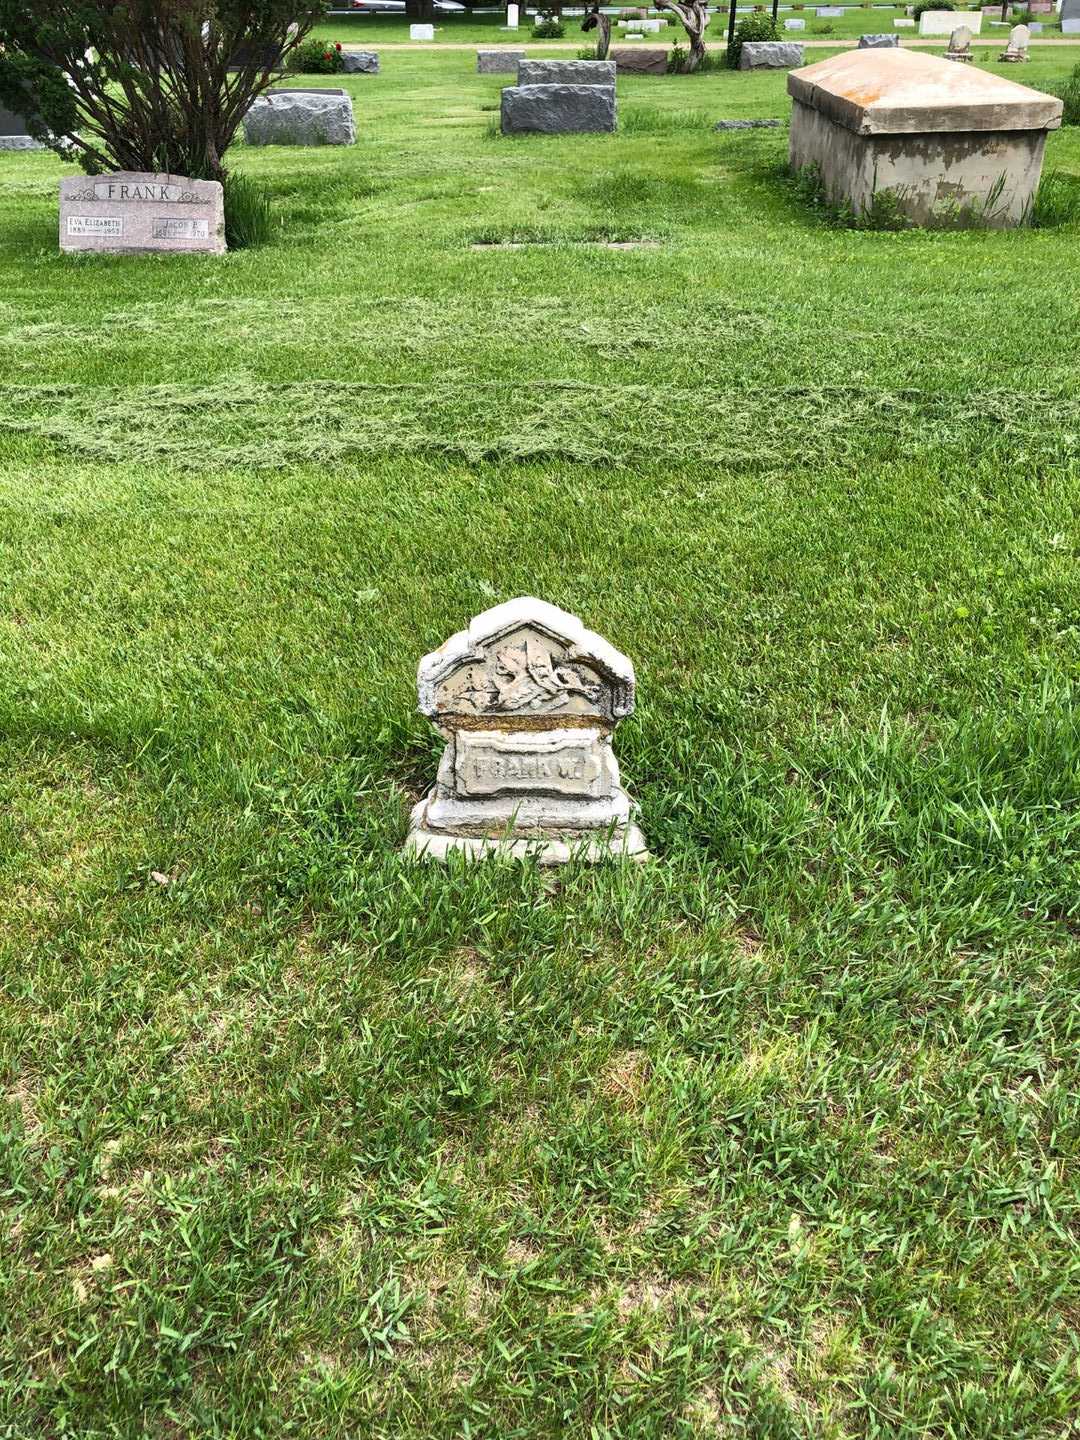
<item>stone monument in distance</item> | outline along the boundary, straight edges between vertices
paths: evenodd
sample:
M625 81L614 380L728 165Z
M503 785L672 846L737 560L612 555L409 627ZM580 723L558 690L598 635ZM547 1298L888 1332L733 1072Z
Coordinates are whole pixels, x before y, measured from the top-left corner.
M406 849L425 857L442 859L456 850L474 858L499 853L551 865L577 857L590 861L622 856L638 861L648 859L644 838L633 820L633 804L623 788L611 741L614 728L634 707L635 677L632 662L572 615L542 600L524 596L491 608L418 664L418 706L447 740L433 791L414 808Z

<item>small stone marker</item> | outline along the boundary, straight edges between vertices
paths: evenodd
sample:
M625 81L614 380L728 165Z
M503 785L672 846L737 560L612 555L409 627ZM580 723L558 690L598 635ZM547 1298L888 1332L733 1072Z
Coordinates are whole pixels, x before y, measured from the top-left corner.
M914 29L916 24L913 19L901 18L896 18L893 22L895 28L900 29Z
M424 24L410 24L410 39L416 41L429 41L434 39L434 26L428 22Z
M1044 25L1039 22L1030 22L1028 28L1031 35L1041 34L1044 30Z
M804 58L804 46L798 42L767 41L769 42L744 42L740 50L738 67L740 71L760 69L789 69L802 66Z
M342 51L343 73L350 74L377 74L381 71L378 52L366 51Z
M616 98L614 85L576 84L535 84L503 88L501 96L501 129L503 134L536 133L596 133L613 132L616 128Z
M111 253L226 253L222 184L164 173L122 171L107 175L66 177L60 181L60 249L65 252L84 251Z
M845 13L843 7L824 6L826 7L817 7L815 13L817 18L827 19L838 18L842 18Z
M784 28L788 31L803 31L806 27L806 23L805 19L797 18L789 18L784 20Z
M497 48L477 50L476 70L478 74L516 73L519 61L525 58L525 50L505 46Z
M244 119L245 142L252 146L271 145L310 146L355 144L355 122L351 98L345 90L332 88L292 89L271 89L255 100Z
M953 30L950 37L949 47L944 56L946 60L962 63L971 63L973 58L971 50L972 32L965 24Z
M890 33L888 34L865 34L859 37L858 49L886 48L899 46L899 36Z
M1029 27L1023 24L1018 24L1011 30L1009 40L1005 49L999 56L999 63L1027 63L1029 59L1029 52L1030 32Z
M715 131L724 132L763 128L779 128L783 122L778 119L758 119L740 119L722 120L715 123L713 127Z
M952 11L937 11L929 10L923 12L919 20L918 32L920 36L941 37L950 37L956 25L956 13ZM965 23L973 35L981 32L983 16L979 11L966 14Z
M577 856L591 862L618 855L640 861L648 858L644 838L632 818L634 807L622 785L610 738L619 721L634 710L635 680L633 664L574 616L540 599L522 597L491 608L418 664L418 706L447 740L433 791L414 808L406 849L427 858L445 859L454 850L475 858L496 853L522 858L534 856L540 864L559 864Z
M547 60L523 59L517 67L517 82L520 86L542 84L591 84L614 87L616 79L616 67L614 61L560 60Z
M615 47L610 52L609 58L614 61L618 73L646 74L664 76L668 74L669 50L651 47L634 49Z

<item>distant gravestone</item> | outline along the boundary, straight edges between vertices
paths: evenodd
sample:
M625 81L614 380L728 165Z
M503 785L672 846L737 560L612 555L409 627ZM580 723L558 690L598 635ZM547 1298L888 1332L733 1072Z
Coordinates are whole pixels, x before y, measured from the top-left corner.
M973 59L971 49L972 33L969 27L963 25L956 28L951 32L949 46L943 57L947 60L963 63L971 63Z
M1044 29L1044 25L1039 22L1031 22L1028 27L1031 34L1034 35L1043 33Z
M824 7L817 7L815 13L817 18L825 19L842 18L844 14L844 7L838 7L826 6Z
M27 132L27 123L26 118L0 106L0 149L9 151L39 149L45 148L42 143L32 138Z
M409 33L411 40L418 41L427 41L434 40L434 26L429 23L423 23L421 24L411 24Z
M914 29L916 24L913 19L903 18L896 18L893 22L895 29Z
M507 22L506 29L515 30L519 28L519 4L511 3L507 5Z
M491 49L478 49L476 69L478 74L516 73L518 64L525 56L525 50L505 46Z
M614 61L619 74L627 73L644 74L664 76L668 74L669 53L667 49L659 49L652 47L631 50L619 47L611 49L609 58Z
M616 98L614 85L576 84L534 84L504 88L501 95L501 129L503 134L538 133L556 134L569 133L598 133L613 132L616 128Z
M899 36L891 34L865 34L859 37L857 49L888 48L899 46Z
M919 36L930 37L950 37L956 25L957 15L952 11L937 11L930 10L924 11L919 20ZM972 12L965 15L965 24L973 34L980 34L984 15L980 12Z
M786 31L803 31L806 27L806 20L799 18L789 18L784 20L784 27Z
M381 71L378 52L366 51L343 51L342 56L342 69L345 74L377 74Z
M270 89L255 100L244 118L245 143L253 146L270 145L309 146L354 144L356 136L352 101L347 91L333 88L291 89Z
M223 190L220 183L163 173L123 171L105 175L65 177L60 183L60 249L65 252L90 251L109 253L225 253Z
M1061 25L1061 30L1063 34L1080 34L1080 18L1062 20Z
M768 41L770 42L744 42L740 50L738 67L740 71L760 69L791 69L802 65L804 57L804 46L798 42Z
M1080 22L1080 0L1062 0L1059 17L1064 31L1066 23Z
M419 663L417 680L419 707L447 741L432 792L414 808L406 848L424 858L443 859L455 852L474 858L497 853L556 865L577 856L590 862L612 857L647 859L646 843L634 819L634 807L622 785L611 741L616 726L634 708L635 680L633 664L574 616L539 599L522 597L491 608Z
M523 59L517 67L517 81L518 85L555 84L577 85L582 84L602 85L614 87L616 79L616 67L614 61L564 60L537 60Z
M1011 29L1009 40L1005 50L999 55L999 63L1026 63L1029 59L1029 53L1030 31L1028 26L1020 24Z

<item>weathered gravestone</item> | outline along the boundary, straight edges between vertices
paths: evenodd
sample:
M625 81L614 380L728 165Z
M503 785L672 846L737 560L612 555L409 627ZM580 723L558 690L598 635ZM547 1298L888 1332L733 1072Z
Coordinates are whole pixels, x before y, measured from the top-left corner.
M221 183L161 173L123 171L105 175L64 177L60 183L60 250L113 253L225 253L223 193Z
M802 65L804 58L804 46L798 42L768 41L770 42L743 42L740 52L738 69L742 71L764 68L773 69L789 69Z
M356 139L355 122L351 98L345 90L328 88L271 89L255 100L243 120L246 143L253 146L272 145L307 146L354 144Z
M524 59L526 52L522 49L506 47L487 49L478 49L476 69L478 74L515 74L520 61Z
M576 856L592 861L612 856L647 859L645 840L632 818L634 807L622 785L611 742L614 728L634 707L635 679L632 663L574 616L541 600L525 596L491 608L419 663L418 704L447 741L433 791L414 808L406 849L440 860L456 850L474 858L497 852L555 865Z
M615 63L618 74L628 73L656 75L663 76L668 74L669 50L650 47L631 49L616 47L610 51L610 59Z
M574 84L535 84L503 88L501 95L501 129L503 134L534 133L592 133L613 132L616 128L616 98L614 85Z
M541 84L590 84L613 87L616 80L616 67L614 61L570 60L537 60L523 59L517 68L517 83L522 86Z
M894 28L901 29L914 29L916 24L915 19L903 18L898 18L893 20Z
M971 49L972 33L968 26L963 25L954 29L951 33L949 46L943 57L947 60L962 63L972 63L973 58Z
M433 24L427 23L410 24L410 39L414 41L429 41L434 40L434 28Z
M368 51L351 51L347 50L342 52L343 73L350 74L380 74L380 61L378 52Z
M999 56L999 63L1026 63L1029 59L1029 53L1030 31L1028 26L1020 24L1011 29L1009 40L1005 49Z
M784 20L784 28L788 31L803 31L806 27L806 23L805 19L797 18L789 18Z
M876 51L851 50L788 75L788 90L793 100L789 157L793 170L816 166L829 200L847 202L858 215L866 212L879 192L890 192L902 213L918 226L935 222L942 211L978 210L983 224L1003 228L1024 222L1040 177L1048 131L1061 127L1063 101L978 68L951 64L928 53L898 48Z
M863 34L859 39L857 48L861 49L884 48L891 48L900 45L899 36L894 34L882 34Z

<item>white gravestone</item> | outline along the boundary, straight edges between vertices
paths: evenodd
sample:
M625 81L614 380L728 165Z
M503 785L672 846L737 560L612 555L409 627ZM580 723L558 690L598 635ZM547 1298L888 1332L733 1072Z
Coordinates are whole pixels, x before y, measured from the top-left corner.
M429 41L434 39L434 26L429 23L425 24L410 24L410 39L416 41Z
M1028 26L1019 24L1012 28L1006 49L1000 54L999 59L1000 63L1026 63L1029 59L1029 53L1030 31Z
M1064 19L1061 23L1061 30L1063 35L1072 34L1080 34L1080 18L1075 19Z
M914 29L916 24L913 19L903 18L896 18L893 22L895 28L900 29Z
M951 31L949 46L944 59L960 63L971 63L973 58L971 50L972 32L966 25L962 25Z
M557 865L576 856L592 861L618 855L642 861L648 857L644 839L633 819L634 807L622 784L611 741L616 726L634 707L635 679L632 663L574 616L542 600L525 596L491 608L419 663L418 705L447 741L432 792L414 808L406 849L424 857L442 859L454 851L476 858L496 853Z
M505 28L510 29L515 29L519 28L519 5L511 3L507 5L507 24Z
M806 22L804 19L792 18L784 20L784 29L790 31L801 31L806 29Z
M956 25L956 14L952 11L931 11L924 11L919 20L918 34L924 37L950 37ZM981 32L983 17L981 12L972 12L965 15L965 23L974 35Z
M163 173L125 172L103 175L66 177L60 181L60 250L114 253L189 253L222 254L226 251L222 184Z

